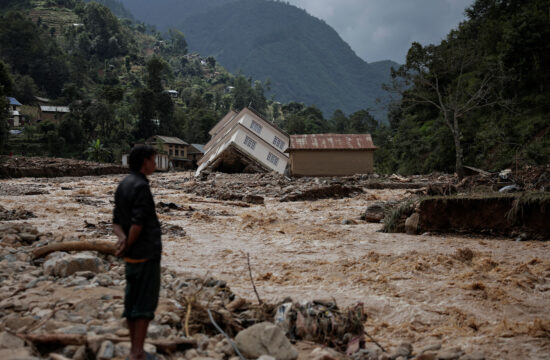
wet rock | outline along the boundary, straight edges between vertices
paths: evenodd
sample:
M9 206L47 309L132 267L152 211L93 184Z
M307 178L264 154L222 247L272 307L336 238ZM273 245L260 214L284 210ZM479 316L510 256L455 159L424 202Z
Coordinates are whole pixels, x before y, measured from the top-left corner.
M152 339L158 339L162 337L166 337L170 334L171 330L170 326L166 325L157 325L151 324L153 325L149 325L147 335Z
M185 359L190 360L198 357L199 355L198 351L195 349L190 349L185 352Z
M405 227L406 233L411 235L415 235L418 233L419 227L419 221L420 217L419 214L415 212L405 220Z
M322 348L318 347L313 350L308 356L308 360L338 360L343 359L343 355L334 350L330 348Z
M385 215L385 207L383 202L377 202L373 204L368 206L365 212L362 216L361 219L366 221L368 222L377 223L384 219Z
M268 322L264 322L252 326L240 332L235 339L238 347L245 357L252 358L257 358L263 355L270 355L275 357L279 360L295 360L298 356L298 352L285 336L283 332L277 325Z
M244 197L243 195L242 201L246 202L246 203L263 205L264 203L264 199L262 196L254 195L245 195Z
M4 349L0 350L0 359L16 359L27 360L32 358L34 359L31 352L29 348L19 348L15 349Z
M121 358L125 358L129 355L131 347L131 343L129 342L123 342L116 344L114 352L114 357ZM155 346L147 343L145 343L144 348L145 351L149 353L156 354L157 350Z
M6 332L2 332L1 334L0 332L0 349L12 349L21 348L25 346L25 342L20 338L16 336Z
M443 344L439 342L437 343L431 344L426 346L419 350L418 354L422 354L429 351L437 351L441 349L442 345Z
M227 339L224 339L220 341L215 345L214 351L218 353L223 354L227 356L232 356L235 354L234 350L232 346Z
M259 359L256 360L278 360L274 357L269 355L263 355L257 358Z
M396 359L400 357L407 359L412 353L413 348L411 344L407 342L402 342L393 353L391 357L394 359Z
M359 351L352 355L353 360L378 360L381 353L381 350L376 346L372 344L368 344L364 349L360 349Z
M459 359L463 354L464 356L464 351L459 347L455 347L457 348L446 349L439 351L437 355L437 360L455 360Z
M103 271L103 264L100 258L87 254L81 253L73 255L66 254L63 256L47 260L43 265L45 274L61 277L66 277L81 271L89 271L96 273Z
M109 275L105 274L98 274L95 279L95 282L97 282L97 284L103 287L108 287L112 285L113 285L113 281L111 277Z
M485 356L483 353L479 352L472 352L474 353L463 355L463 356L458 359L460 360L485 360Z
M73 356L72 355L72 360L86 360L87 358L86 350L86 346L82 345L83 346L78 347Z
M70 326L63 328L57 330L58 333L69 334L75 334L82 335L86 334L88 330L86 325L73 325L75 326Z
M114 345L111 341L104 341L101 345L101 346L97 354L97 359L100 360L108 360L114 357L115 346Z

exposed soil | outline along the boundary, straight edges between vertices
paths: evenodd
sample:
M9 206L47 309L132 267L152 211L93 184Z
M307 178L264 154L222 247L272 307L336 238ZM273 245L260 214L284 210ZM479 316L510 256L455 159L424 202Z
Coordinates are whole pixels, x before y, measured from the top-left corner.
M2 156L0 159L0 178L42 177L82 176L116 174L127 173L128 169L120 165L99 163L78 160L34 157L10 157Z
M450 197L427 199L421 201L419 205L420 222L419 226L421 231L479 233L514 236L522 232L535 238L550 239L550 195L544 197L542 194L530 201L525 200L522 204L522 195L470 197Z
M246 253L250 254L251 264L257 288L262 299L275 303L289 296L298 301L333 298L343 307L360 301L364 304L368 317L365 329L386 348L396 347L404 340L415 344L415 348L441 341L445 347L459 346L467 352L482 351L487 359L547 359L550 352L550 243L535 241L516 242L509 238L473 238L454 235L415 236L380 233L381 225L359 220L366 206L378 201L399 200L408 195L405 189L371 189L362 185L362 178L341 180L342 184L364 188L363 192L353 197L312 201L279 202L281 196L296 191L298 187L329 185L332 180L301 179L289 182L280 177L263 179L258 175L212 175L204 182L193 180L190 173L153 174L151 183L156 202L173 203L179 207L158 215L165 226L163 264L169 269L192 276L210 275L226 281L237 295L254 301L255 297L248 276ZM66 238L115 240L106 227L111 218L113 193L122 174L90 178L25 179L0 181L0 188L7 185L19 191L0 193L0 201L7 210L22 209L32 212L37 218L13 221L28 222L43 232ZM205 198L196 194L203 186L265 197L262 205L251 204L247 207ZM31 186L41 185L42 194L18 196ZM96 226L87 226L85 221Z

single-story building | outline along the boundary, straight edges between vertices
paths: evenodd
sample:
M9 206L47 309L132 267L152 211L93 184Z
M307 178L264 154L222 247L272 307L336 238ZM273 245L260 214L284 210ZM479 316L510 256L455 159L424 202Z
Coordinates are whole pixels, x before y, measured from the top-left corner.
M374 152L377 148L373 143L372 138L370 134L312 134L310 135L290 135L290 144L286 151L290 156L290 171L293 176L350 176L356 174L361 174L373 172L374 160Z
M166 171L170 170L170 161L168 155L164 154L157 154L155 158L156 162L156 171ZM125 166L129 166L129 154L123 154L122 157L122 165Z
M71 113L68 106L58 106L40 105L39 110L39 116L41 121L49 121L59 123L65 114Z

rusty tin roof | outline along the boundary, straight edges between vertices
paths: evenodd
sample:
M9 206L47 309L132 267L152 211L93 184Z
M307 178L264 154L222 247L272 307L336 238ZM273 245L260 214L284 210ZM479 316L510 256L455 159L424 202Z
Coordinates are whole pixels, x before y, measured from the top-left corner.
M373 150L377 149L373 142L370 134L310 134L306 135L290 135L290 145L287 150L358 150Z

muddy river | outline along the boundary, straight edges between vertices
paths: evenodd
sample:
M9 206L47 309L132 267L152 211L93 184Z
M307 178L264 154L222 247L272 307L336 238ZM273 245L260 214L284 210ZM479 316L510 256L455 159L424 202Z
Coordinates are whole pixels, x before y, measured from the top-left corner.
M506 238L490 238L427 234L416 236L380 233L381 224L370 224L358 219L366 206L376 200L395 200L405 196L405 190L372 190L353 198L284 203L266 197L265 205L253 205L247 208L217 200L203 198L169 186L191 175L186 173L152 175L151 182L156 202L174 203L184 208L158 214L162 223L182 227L187 235L170 231L163 237L164 249L163 266L194 276L208 274L226 281L235 293L250 300L255 299L248 273L246 253L250 254L255 283L261 298L274 303L290 296L295 301L334 298L342 307L362 301L369 317L366 324L367 331L383 345L391 346L406 341L414 343L415 348L441 341L444 347L460 346L468 352L483 351L488 359L550 359L550 243L530 241L519 242ZM88 239L115 239L106 231L97 231L111 220L113 194L121 175L100 177L0 180L0 204L6 208L32 211L37 218L22 220L58 237Z

